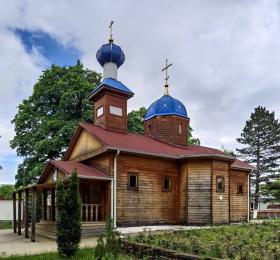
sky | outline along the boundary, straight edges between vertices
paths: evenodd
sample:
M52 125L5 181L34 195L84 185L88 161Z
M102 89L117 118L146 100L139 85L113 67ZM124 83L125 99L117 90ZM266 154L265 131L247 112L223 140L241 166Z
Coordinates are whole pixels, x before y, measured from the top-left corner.
M103 70L96 60L95 55L100 46L108 41L109 32L108 28L110 20L114 20L113 35L116 44L121 46L126 56L126 61L119 70L118 79L135 92L135 96L128 101L128 110L137 109L142 106L148 107L153 101L161 97L164 92L164 75L161 71L166 58L174 64L169 71L169 93L185 104L195 136L200 138L202 145L218 148L225 147L232 150L239 146L236 141L255 107L259 105L265 106L279 117L280 83L280 2L276 0L200 0L186 1L172 0L136 1L122 0L116 1L78 0L48 0L1 0L0 5L0 163L4 169L0 173L0 183L13 183L17 168L22 159L16 156L16 152L9 147L9 141L14 137L14 126L10 123L17 112L17 106L26 98L31 95L33 86L44 69L56 64L63 66L75 64L77 59L81 60L87 68L100 72Z

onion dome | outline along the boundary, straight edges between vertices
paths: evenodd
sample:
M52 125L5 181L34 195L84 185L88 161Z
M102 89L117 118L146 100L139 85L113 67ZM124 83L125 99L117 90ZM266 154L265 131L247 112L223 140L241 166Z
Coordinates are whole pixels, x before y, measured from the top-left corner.
M112 42L109 42L109 43L102 45L100 49L97 51L96 56L96 57L98 61L102 67L107 63L114 63L117 65L117 69L118 68L123 64L125 60L125 56L120 46L117 45Z
M182 102L174 98L169 95L164 95L159 99L152 103L148 109L146 114L144 120L145 121L157 116L161 116L174 115L186 118L188 118L186 109Z

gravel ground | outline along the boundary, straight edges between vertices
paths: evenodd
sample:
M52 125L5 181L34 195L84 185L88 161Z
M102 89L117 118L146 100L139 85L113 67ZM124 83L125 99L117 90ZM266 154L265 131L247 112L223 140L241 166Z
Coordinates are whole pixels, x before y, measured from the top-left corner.
M45 238L36 235L36 242L31 242L29 238L24 238L24 234L20 236L14 233L12 229L4 229L0 231L0 259L4 252L4 256L17 255L30 255L48 252L55 252L57 249L56 241ZM96 244L96 238L86 238L81 240L80 248L89 247L94 247Z

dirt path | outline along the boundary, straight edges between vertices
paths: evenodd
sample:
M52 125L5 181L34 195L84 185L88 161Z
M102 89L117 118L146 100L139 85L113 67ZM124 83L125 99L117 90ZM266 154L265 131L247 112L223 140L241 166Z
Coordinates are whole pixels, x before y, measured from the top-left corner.
M14 233L12 229L5 229L0 231L0 256L20 255L24 256L25 255L30 255L48 252L55 252L57 249L56 241L47 239L39 236L36 237L36 242L30 242L30 239L24 238L24 235L19 236ZM96 244L96 238L86 238L82 239L80 247L82 248L87 247L94 247Z

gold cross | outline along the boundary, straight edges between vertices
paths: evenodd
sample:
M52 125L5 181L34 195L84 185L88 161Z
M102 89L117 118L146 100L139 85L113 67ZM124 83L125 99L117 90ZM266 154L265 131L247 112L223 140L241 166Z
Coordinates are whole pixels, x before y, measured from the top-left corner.
M165 71L165 95L169 95L168 90L168 78L169 80L168 69L171 65L172 67L172 63L168 64L168 59L166 59L166 64L164 68L163 67L162 72Z
M110 35L109 42L113 42L112 31L112 26L114 22L115 21L111 21L109 27L110 31Z

